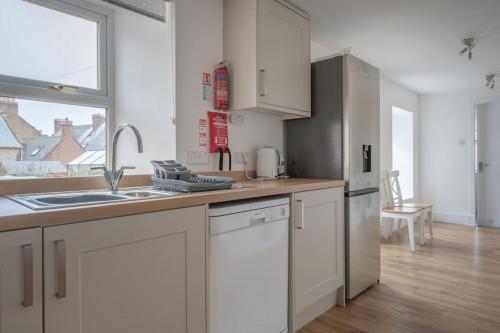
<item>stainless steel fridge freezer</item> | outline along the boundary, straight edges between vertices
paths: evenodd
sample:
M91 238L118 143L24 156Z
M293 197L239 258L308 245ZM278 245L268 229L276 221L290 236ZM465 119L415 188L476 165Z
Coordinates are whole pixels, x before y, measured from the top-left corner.
M374 191L345 197L345 215L346 227L345 254L347 259L346 264L346 297L350 299L361 293L379 280L380 276L380 202L379 191Z
M380 276L379 185L380 98L379 85L380 78L378 69L351 55L343 55L312 63L312 116L308 119L287 120L285 128L287 169L290 176L295 177L342 179L346 181L345 193L346 239L346 296L352 298L376 282Z

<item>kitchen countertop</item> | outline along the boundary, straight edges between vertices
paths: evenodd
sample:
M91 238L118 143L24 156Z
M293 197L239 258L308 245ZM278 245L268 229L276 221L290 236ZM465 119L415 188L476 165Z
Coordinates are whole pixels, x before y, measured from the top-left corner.
M92 206L77 207L38 211L32 210L5 197L0 197L0 231L5 231L35 227L41 227L102 219L123 216L208 204L260 197L336 187L343 187L346 183L342 180L294 179L285 179L273 181L251 181L239 182L235 185L243 185L244 187L225 190L192 193L171 197L163 197L133 201L109 203Z

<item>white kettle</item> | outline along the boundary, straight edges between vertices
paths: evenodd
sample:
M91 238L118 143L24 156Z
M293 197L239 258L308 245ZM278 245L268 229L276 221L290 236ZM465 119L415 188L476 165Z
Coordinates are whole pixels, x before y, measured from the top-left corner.
M257 169L256 171L257 179L277 179L279 174L280 158L280 154L278 150L273 147L269 146L264 146L257 151Z

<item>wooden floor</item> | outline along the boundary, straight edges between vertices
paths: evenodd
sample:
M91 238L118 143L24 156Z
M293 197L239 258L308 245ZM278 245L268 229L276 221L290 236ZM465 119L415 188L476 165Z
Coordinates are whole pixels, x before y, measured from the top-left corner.
M329 311L298 332L303 333L350 332L420 332L424 333L439 332L467 333L480 332L500 332L500 229L477 228L439 223L435 223L434 241L424 246L418 246L415 253L410 253L407 236L394 234L391 239L384 241L382 247L382 269L381 282L350 302L345 309L337 307Z

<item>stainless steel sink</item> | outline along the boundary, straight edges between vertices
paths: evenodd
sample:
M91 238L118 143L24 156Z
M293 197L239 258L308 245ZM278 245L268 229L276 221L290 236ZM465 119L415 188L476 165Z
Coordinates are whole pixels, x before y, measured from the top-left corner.
M145 199L150 199L168 196L174 196L180 194L175 192L157 191L150 187L132 188L119 190L117 194L113 194L109 191L91 191L69 192L48 193L20 195L9 196L9 198L34 210L54 209L80 206L99 205L114 202L131 201Z
M83 194L64 196L50 196L37 198L28 200L37 204L48 205L60 205L79 204L101 202L106 202L110 201L123 200L123 197L121 196L109 194L97 194L92 193L88 194Z
M140 191L131 191L133 192L129 192L125 193L125 196L136 198L146 198L150 197L155 194L150 192Z

